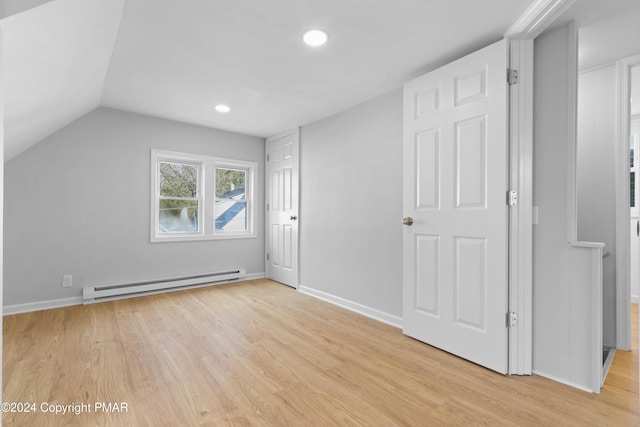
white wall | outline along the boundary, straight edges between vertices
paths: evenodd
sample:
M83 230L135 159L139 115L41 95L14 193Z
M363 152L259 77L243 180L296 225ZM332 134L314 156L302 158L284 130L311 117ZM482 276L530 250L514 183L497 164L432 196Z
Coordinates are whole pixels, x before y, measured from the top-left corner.
M598 20L580 28L579 64L580 70L587 70L601 65L613 63L619 59L640 53L640 3L636 2L636 7L625 12L603 20Z
M542 34L534 42L534 76L533 205L539 208L538 224L533 227L533 369L535 373L587 390L598 391L600 383L595 370L601 362L600 314L596 302L602 279L600 270L601 252L599 245L586 245L579 247L569 241L575 218L570 201L573 197L571 188L575 186L575 177L572 172L571 160L575 153L575 139L572 135L576 124L576 117L572 110L577 89L569 77L577 71L577 35L574 25L570 24Z
M615 240L615 164L614 155L616 151L615 142L615 114L616 66L612 65L579 74L578 89L577 174L578 204L578 240L605 242L605 257L603 262L603 344L615 346L616 340L616 280L615 269L616 261Z
M317 291L397 317L402 315L402 90L399 89L341 113L303 127L301 133L300 283L302 289Z
M81 296L82 286L213 271L224 266L244 266L251 275L264 273L264 248L262 207L264 203L264 139L102 108L98 108L9 161L5 165L5 247L4 260L5 306ZM152 148L224 157L257 162L258 197L256 201L258 238L216 241L150 243L150 152ZM62 288L61 280L64 274L73 275L73 288Z

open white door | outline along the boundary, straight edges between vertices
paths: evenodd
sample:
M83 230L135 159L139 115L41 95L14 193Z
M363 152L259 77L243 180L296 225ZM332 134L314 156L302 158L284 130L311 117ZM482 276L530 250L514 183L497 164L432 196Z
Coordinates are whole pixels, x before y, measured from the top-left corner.
M282 283L297 288L298 284L298 205L299 201L298 190L299 171L298 167L299 149L299 133L297 129L266 140L266 193L267 197L266 216L266 277Z
M404 181L403 294L404 334L496 371L506 374L508 367L508 333L507 324L508 288L508 128L507 42L503 40L414 80L404 85Z

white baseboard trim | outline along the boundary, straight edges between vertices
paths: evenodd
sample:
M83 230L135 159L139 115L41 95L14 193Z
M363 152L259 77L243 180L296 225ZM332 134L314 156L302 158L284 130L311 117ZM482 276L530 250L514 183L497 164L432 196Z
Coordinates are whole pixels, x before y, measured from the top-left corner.
M73 297L60 299L19 304L4 306L3 309L3 315L10 315L38 311L71 306L78 305L82 305L83 300L81 295L76 297Z
M259 279L263 279L266 277L264 272L260 272L262 273L258 273L246 274L242 279L242 281L255 280Z
M57 308L61 308L71 306L84 304L82 296L73 297L53 300L41 301L3 306L2 315L11 315ZM263 273L252 273L244 276L240 281L226 282L223 284L237 283L250 280L263 279L266 275ZM211 285L203 285L207 287ZM185 289L177 289L181 291Z
M632 295L631 298L631 302L634 304L640 304L640 296L636 295Z
M594 391L586 387L572 382L552 375L540 371L534 370L531 372L535 375L538 375L545 378L564 384L571 387L576 388L589 393L595 393Z
M305 294L341 307L381 322L397 328L402 328L403 322L402 318L349 300L321 291L301 285L300 284L298 291Z

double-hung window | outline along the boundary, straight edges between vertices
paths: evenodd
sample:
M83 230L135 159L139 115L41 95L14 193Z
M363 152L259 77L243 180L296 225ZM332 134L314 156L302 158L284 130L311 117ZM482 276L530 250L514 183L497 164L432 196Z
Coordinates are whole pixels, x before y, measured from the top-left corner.
M151 242L219 239L230 238L255 237L254 210L254 183L257 164L253 162L156 150L151 150L151 190L152 196L151 217Z

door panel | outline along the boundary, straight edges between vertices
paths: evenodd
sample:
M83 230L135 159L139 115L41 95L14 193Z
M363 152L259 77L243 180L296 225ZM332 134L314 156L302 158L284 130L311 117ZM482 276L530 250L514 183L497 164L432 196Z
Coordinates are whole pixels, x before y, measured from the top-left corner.
M408 83L404 86L404 212L406 217L412 217L413 223L404 227L403 280L404 333L430 344L502 373L507 372L507 280L508 208L506 204L508 180L507 109L507 43L501 41Z
M440 314L439 298L440 290L439 260L440 256L439 252L440 240L439 236L416 235L417 280L416 281L416 309L423 311L427 314L438 317Z
M267 192L270 196L267 206L266 218L267 224L267 251L266 276L272 279L293 287L297 287L298 277L298 227L297 223L298 211L298 154L299 138L297 130L279 136L267 139L266 143L267 157L266 167L267 187Z

